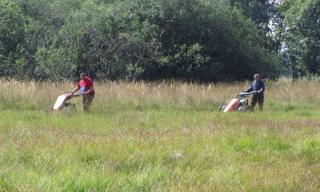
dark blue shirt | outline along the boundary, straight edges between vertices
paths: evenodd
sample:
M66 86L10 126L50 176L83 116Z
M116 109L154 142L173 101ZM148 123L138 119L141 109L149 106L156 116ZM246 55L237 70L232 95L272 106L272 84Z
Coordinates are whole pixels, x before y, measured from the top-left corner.
M260 91L258 90L263 89L262 93L263 93L265 89L265 85L263 81L255 81L257 80L253 81L251 88L253 91Z

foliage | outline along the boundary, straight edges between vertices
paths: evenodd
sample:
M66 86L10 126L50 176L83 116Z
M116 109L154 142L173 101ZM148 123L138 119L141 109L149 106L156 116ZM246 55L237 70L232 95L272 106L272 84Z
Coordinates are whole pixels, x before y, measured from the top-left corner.
M21 8L15 3L9 0L0 1L0 76L6 75L10 76L15 74L17 72L14 70L22 68L26 61L24 57L25 47L24 48L25 38L25 29L26 21L22 12Z
M281 5L281 9L284 15L285 28L283 29L284 33L283 38L289 49L290 56L293 63L295 76L313 74L320 74L320 0L287 0Z
M244 14L250 18L256 23L257 23L259 27L267 31L267 32L271 31L270 26L269 28L269 23L272 18L277 16L277 8L276 10L277 5L277 1L275 0L230 0L231 5L235 6L240 7Z
M42 79L68 79L77 78L81 71L87 72L96 79L143 79L147 80L176 79L201 82L214 81L240 80L252 77L252 73L261 72L268 76L277 76L279 60L275 49L266 46L268 39L263 28L259 27L259 22L265 22L257 16L248 15L246 11L241 11L242 8L221 0L204 1L200 0L127 0L123 1L73 0L30 0L26 1L20 0L7 1L1 0L1 6L15 7L15 11L6 7L2 9L3 14L16 14L15 18L11 16L2 17L1 23L15 23L16 27L3 27L15 34L2 33L1 50L3 71L10 69L12 72L3 72L1 76ZM20 22L6 20L20 17ZM13 38L14 42L6 41ZM17 56L12 58L12 54Z

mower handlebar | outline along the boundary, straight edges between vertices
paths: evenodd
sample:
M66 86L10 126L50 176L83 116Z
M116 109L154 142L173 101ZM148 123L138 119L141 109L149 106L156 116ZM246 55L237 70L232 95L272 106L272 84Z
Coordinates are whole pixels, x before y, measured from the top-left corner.
M75 93L77 94L71 93L66 94L66 97L67 95L66 100L68 100L74 97L77 97L81 95L80 93Z
M243 97L253 95L257 93L257 91L253 91L251 92L240 92L237 96Z
M73 97L77 97L81 95L80 93L75 93L77 94L72 94Z

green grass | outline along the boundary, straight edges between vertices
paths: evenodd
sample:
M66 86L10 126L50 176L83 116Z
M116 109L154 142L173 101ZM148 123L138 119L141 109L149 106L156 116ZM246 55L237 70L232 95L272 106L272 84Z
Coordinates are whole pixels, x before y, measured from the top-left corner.
M216 105L205 101L195 106L192 101L184 106L178 103L144 102L132 102L115 100L102 106L94 103L91 113L85 114L80 109L79 100L77 100L78 112L50 112L45 108L46 104L36 105L15 102L12 98L6 101L0 100L0 123L0 191L194 191L300 191L320 191L320 109L308 102L302 103L285 102L267 98L265 112L219 114L216 110Z

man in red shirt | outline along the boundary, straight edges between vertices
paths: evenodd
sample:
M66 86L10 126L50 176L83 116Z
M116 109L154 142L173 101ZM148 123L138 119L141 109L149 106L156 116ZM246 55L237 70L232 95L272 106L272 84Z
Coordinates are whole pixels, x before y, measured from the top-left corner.
M88 112L91 104L94 97L95 93L93 85L93 80L86 75L85 73L81 73L80 77L81 79L77 85L72 91L72 94L76 93L75 92L80 90L81 95L82 93L83 99L83 108L85 112Z

